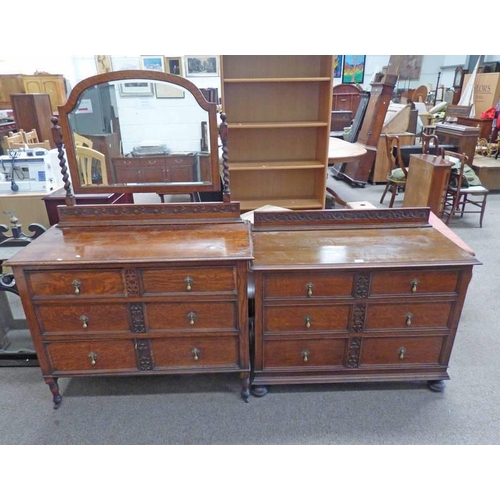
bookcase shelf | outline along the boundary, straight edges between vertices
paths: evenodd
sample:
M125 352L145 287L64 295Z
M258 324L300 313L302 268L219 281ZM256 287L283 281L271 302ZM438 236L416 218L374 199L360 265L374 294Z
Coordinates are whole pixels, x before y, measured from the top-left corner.
M276 56L232 55L221 57L222 91L222 107L229 127L228 152L232 199L240 201L242 210L251 210L263 205L270 204L293 209L323 209L325 202L333 79L333 57L312 55Z

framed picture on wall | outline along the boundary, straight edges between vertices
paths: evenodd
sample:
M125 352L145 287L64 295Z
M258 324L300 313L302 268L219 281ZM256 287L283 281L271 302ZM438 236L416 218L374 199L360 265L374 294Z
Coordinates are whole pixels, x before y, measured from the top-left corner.
M366 56L364 55L345 55L343 62L343 68L342 83L363 83L364 79Z
M334 58L334 72L333 77L336 78L340 78L342 75L342 66L343 56L341 55L335 55Z
M199 76L219 76L219 65L218 56L186 56L186 76L190 77Z
M95 58L97 73L100 74L111 72L112 70L111 56L109 55L96 55Z
M179 76L183 76L182 65L182 58L180 57L167 57L169 58L165 58L165 60L166 72L172 74Z
M154 71L165 72L165 67L164 56L144 55L146 56L141 56L141 65L142 69L147 70Z
M421 55L404 55L400 68L399 73L399 78L402 80L419 80L421 71L423 56Z
M133 97L139 97L152 96L154 95L153 88L152 84L144 81L139 81L135 82L130 80L129 82L120 84L120 95L124 97L130 96Z

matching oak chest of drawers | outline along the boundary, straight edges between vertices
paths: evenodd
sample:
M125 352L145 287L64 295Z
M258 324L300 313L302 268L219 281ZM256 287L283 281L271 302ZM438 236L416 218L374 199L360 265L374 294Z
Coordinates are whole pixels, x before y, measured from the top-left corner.
M423 224L428 208L423 211L409 210L406 214L385 210L368 217L356 211L336 211L320 214L256 213L254 232L254 259L252 266L255 285L255 346L252 391L257 396L266 394L268 384L364 381L426 380L434 390L442 390L442 380L448 379L447 368L468 284L472 274L472 267L477 261L430 226Z
M242 397L248 400L250 376L247 281L248 263L251 257L248 223L230 218L211 225L209 219L199 223L138 227L122 227L80 228L64 227L64 222L51 228L19 253L11 262L44 378L51 390L56 408L61 402L57 379L61 376L76 376L234 372L239 374L242 382ZM195 204L185 209L180 205L151 205L150 217L173 211L176 219L193 209L200 217ZM117 211L135 210L133 206L122 205Z

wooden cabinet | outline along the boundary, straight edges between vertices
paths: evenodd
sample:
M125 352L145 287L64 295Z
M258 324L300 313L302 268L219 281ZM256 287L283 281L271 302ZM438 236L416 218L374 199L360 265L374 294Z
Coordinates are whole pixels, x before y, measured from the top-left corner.
M49 140L51 147L55 147L52 132L52 124L51 120L53 116L50 102L50 98L48 94L11 94L11 102L17 129L22 129L27 132L35 129L40 142Z
M333 56L277 56L231 55L222 57L222 102L229 129L229 169L231 180L231 197L241 203L242 210L251 210L263 205L269 204L292 209L322 209L325 205L333 73Z
M441 123L436 126L435 133L438 137L440 144L449 144L457 147L457 152L466 154L468 158L468 164L472 165L474 159L476 146L479 136L480 129L476 127L463 125Z
M334 86L332 90L332 111L351 111L353 116L355 116L358 108L363 90L358 84L340 84Z
M52 112L57 114L58 110L58 106L65 104L67 99L65 80L62 75L23 75L22 78L25 92L34 94L41 93L49 94Z
M22 76L17 74L13 74L11 75L0 75L0 109L11 109L11 103L10 96L11 94L20 93L24 92L24 87L23 83Z
M472 275L472 268L478 261L428 224L429 208L420 209L338 210L323 212L255 212L253 233L254 257L251 267L255 285L255 355L252 391L256 396L265 395L268 385L372 381L428 381L434 390L443 390L440 381L448 379L447 370L467 288Z
M243 398L248 398L250 369L248 324L247 269L251 254L249 224L239 218L238 204L193 204L167 205L84 205L60 208L60 224L52 227L8 262L13 269L44 378L53 394L55 407L62 403L56 379L61 376L134 375L213 373L236 373L241 377Z
M403 203L403 207L430 207L431 211L438 217L442 215L452 164L451 162L446 161L440 156L424 154L412 154L410 158L408 174Z
M171 182L175 183L190 182L196 181L200 178L198 170L199 163L197 154L170 154L161 156L129 157L124 157L112 158L112 162L113 168L111 177L115 183L158 183Z
M466 117L457 117L457 125L464 125L470 127L475 127L479 129L479 138L484 138L488 140L488 142L496 142L498 135L498 130L495 128L493 128L493 120L491 119L472 118Z

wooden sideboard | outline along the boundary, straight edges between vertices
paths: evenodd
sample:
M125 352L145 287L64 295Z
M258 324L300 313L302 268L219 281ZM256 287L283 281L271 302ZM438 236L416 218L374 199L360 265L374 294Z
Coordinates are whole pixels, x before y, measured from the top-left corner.
M59 377L79 377L133 375L213 373L237 373L242 381L242 398L248 399L250 370L248 323L247 270L251 256L250 225L239 217L239 203L193 203L189 204L114 205L89 205L60 207L60 223L52 227L8 261L13 270L44 379L52 392L54 405L58 407L62 400L57 381Z
M497 128L493 128L493 119L487 119L464 117L457 117L457 124L466 126L475 127L479 129L479 138L484 138L491 142L495 142L497 140L498 132ZM489 140L491 136L491 141Z
M158 156L128 157L118 157L112 158L112 166L111 179L117 183L154 183L177 182L191 182L200 180L198 155L192 153L190 154L171 154Z
M353 116L355 116L361 99L361 94L365 91L357 84L339 84L332 87L332 111L351 111Z
M451 170L453 163L445 160L440 156L425 154L412 154L410 157L408 175L403 202L403 207L429 207L434 214L440 217L443 211Z
M429 224L429 208L416 209L338 210L318 212L255 212L253 231L254 259L250 265L255 285L255 357L251 391L257 396L265 395L269 385L373 381L427 381L431 390L443 390L443 381L449 378L447 371L461 313L473 267L478 261Z
M44 93L49 94L52 112L56 114L58 113L58 106L65 104L67 99L65 79L62 75L56 75L48 74L46 75L23 75L22 78L24 89L27 94L33 94Z

